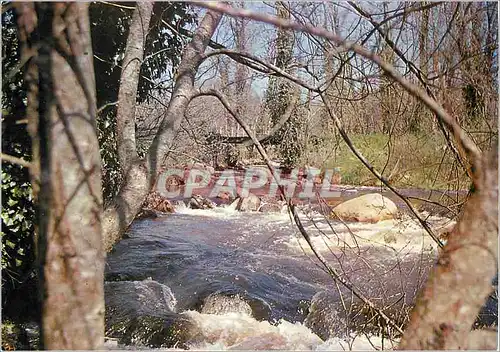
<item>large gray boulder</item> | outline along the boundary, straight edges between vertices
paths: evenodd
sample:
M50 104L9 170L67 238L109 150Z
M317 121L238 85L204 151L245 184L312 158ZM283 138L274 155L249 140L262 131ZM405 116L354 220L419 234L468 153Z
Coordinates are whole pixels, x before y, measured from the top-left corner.
M354 198L337 205L333 210L331 216L333 218L339 218L344 221L365 222L374 223L383 220L387 220L396 218L398 213L398 209L394 202L378 193L371 193Z

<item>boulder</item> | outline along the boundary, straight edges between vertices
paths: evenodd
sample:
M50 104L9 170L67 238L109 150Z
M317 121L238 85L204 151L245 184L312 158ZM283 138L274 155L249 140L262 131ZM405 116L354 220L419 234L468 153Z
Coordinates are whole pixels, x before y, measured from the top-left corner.
M218 193L217 198L221 199L225 201L231 201L235 199L235 197L234 192L224 191L222 191Z
M150 209L161 212L166 213L172 213L175 211L173 206L168 199L162 196L157 192L151 192L147 197L143 205L143 208Z
M242 313L247 315L252 316L252 309L250 305L243 299L237 294L235 295L227 295L215 293L208 296L204 301L201 313L208 314L215 314L220 315L228 313Z
M200 195L193 195L189 202L188 206L192 209L211 209L216 207L216 204L211 201L208 199Z
M260 198L250 193L248 197L242 197L244 198L239 197L229 206L237 210L245 212L246 211L258 211L260 206L261 202Z
M186 334L193 330L192 324L184 317L175 312L176 301L169 287L152 280L148 279L141 281L106 282L104 286L105 292L105 333L107 337L116 340L117 344L142 346L153 348L186 347L184 343L189 338Z
M153 219L158 217L157 213L154 210L150 209L144 208L136 215L135 219L137 220L146 219Z
M365 222L374 223L383 220L387 220L396 218L398 211L397 206L389 199L377 193L371 193L354 198L337 205L333 210L331 215L334 219L337 217L344 221Z

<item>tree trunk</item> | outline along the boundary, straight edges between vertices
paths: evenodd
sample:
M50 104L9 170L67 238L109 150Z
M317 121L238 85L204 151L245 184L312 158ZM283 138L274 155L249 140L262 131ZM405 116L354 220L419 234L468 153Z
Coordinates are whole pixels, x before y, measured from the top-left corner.
M233 99L236 111L240 116L244 113L244 109L248 102L248 88L252 85L248 80L248 67L239 63L236 63L235 74L235 89L233 95ZM235 47L238 52L247 52L246 48L247 34L246 35L247 20L240 18L234 18L234 27L232 30L235 37ZM230 120L235 126L236 131L239 131L240 125L231 118ZM239 2L237 7L245 8L245 2Z
M34 60L30 61L27 80L37 78L37 82L30 85L29 102L29 117L34 144L38 145L38 151L33 160L37 174L33 178L33 183L41 185L36 195L38 206L38 250L40 265L40 291L42 295L42 341L44 349L81 350L102 348L104 340L104 295L103 288L105 255L103 250L101 232L102 199L99 148L96 133L96 112L95 85L87 3L45 3L27 4L15 3L19 16L18 24L25 55L28 50L36 50Z
M381 94L381 112L382 132L385 134L390 134L393 128L395 112L397 105L394 100L394 88L392 84L392 80L388 77L382 76L380 86ZM383 38L380 38L382 48L380 56L383 61L393 64L395 60L395 56L394 51ZM383 26L383 31L388 40L391 40L391 29L388 23ZM387 3L383 2L383 7L385 15L383 16L388 16L387 11L388 13Z
M491 282L497 272L498 253L498 173L497 148L495 147L489 155L484 157L481 169L476 172L478 186L466 205L464 213L451 234L448 241L441 254L439 260L417 302L399 348L412 350L427 349L468 349L470 331L481 307L492 290Z
M163 163L166 158L179 128L190 99L194 92L194 82L196 73L200 64L200 59L223 15L216 12L208 11L195 32L192 40L185 48L178 70L177 78L166 114L151 145L145 160L137 160L133 162L127 172L122 186L112 205L105 210L103 220L104 244L106 251L110 250L115 243L120 240L123 234L140 210L143 203L151 189L154 185Z
M145 43L153 8L154 2L148 1L137 2L130 26L124 58L122 66L118 98L117 121L116 128L118 157L120 164L121 171L124 176L128 168L137 157L135 130L135 115L136 99L141 67L142 63Z
M266 105L270 115L272 124L276 126L279 122L289 106L292 102L293 98L292 84L288 81L272 76L270 76L266 100ZM276 133L270 142L275 145L279 145L280 155L283 159L284 166L289 167L293 167L299 156L300 152L300 148L298 144L297 125L297 120L292 112L289 119L284 123L283 128ZM293 32L282 28L277 28L277 32L275 44L276 50L275 65L279 68L289 72L288 67L293 59L294 37ZM275 3L276 9L276 16L279 18L290 19L289 2L278 1Z

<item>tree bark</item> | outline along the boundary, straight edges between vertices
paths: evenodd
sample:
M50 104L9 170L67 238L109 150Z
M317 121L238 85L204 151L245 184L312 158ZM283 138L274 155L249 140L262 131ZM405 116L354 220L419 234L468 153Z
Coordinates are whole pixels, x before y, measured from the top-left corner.
M123 176L131 164L137 157L135 130L135 112L137 92L146 39L152 14L154 2L150 1L138 2L134 11L130 26L122 68L118 98L117 120L116 129L118 157Z
M415 350L422 349L468 349L470 331L481 307L492 290L491 282L497 272L498 254L498 175L497 147L491 153L483 158L481 167L476 173L478 186L466 205L464 213L451 234L448 241L441 254L439 260L417 302L399 348Z
M145 160L137 160L133 162L127 172L122 186L112 205L105 210L103 220L104 244L106 251L111 250L114 244L121 239L124 232L132 222L152 188L171 147L173 140L176 135L191 97L194 93L194 82L196 73L200 64L200 60L223 15L213 11L208 11L195 32L192 40L185 48L178 70L177 77L168 108L149 150Z
M24 48L36 51L34 59L30 61L28 72L33 73L27 79L37 78L37 83L31 83L28 104L33 142L38 144L38 152L34 156L33 163L38 165L33 180L34 184L41 184L36 195L38 208L38 250L40 266L39 279L42 297L42 341L44 349L83 350L102 348L104 340L104 296L103 287L105 254L103 250L101 232L102 199L99 149L96 132L96 106L93 61L87 3L37 3L33 5L15 4L19 17L18 24Z

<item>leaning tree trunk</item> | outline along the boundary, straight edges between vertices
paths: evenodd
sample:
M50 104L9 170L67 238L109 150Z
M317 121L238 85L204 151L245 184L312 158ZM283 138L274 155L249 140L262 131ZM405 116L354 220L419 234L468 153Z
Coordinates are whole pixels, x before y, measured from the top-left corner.
M38 207L38 250L40 265L40 278L42 301L42 343L46 349L73 350L101 349L104 341L104 307L103 278L105 254L103 250L101 232L102 199L99 149L96 132L96 107L94 74L88 15L88 3L15 3L19 16L18 23L23 56L33 55L27 70L26 81L29 87L28 110L29 126L36 152L33 158L32 180Z
M470 331L481 307L492 290L491 282L497 272L498 254L498 169L497 152L496 148L482 160L482 168L476 171L476 190L467 203L463 215L450 235L449 239L440 256L437 264L419 298L404 336L398 349L418 350L423 349L467 349L471 347ZM496 332L493 336L493 342L496 343Z
M194 80L203 54L222 17L220 13L208 11L195 32L192 40L185 48L178 70L177 77L167 111L160 125L157 133L152 143L145 160L136 160L128 167L123 184L118 194L114 199L112 205L105 210L103 220L104 244L105 248L108 252L116 242L120 240L123 234L140 210L144 201L154 185L163 163L171 147L174 138L179 128L190 99L194 92Z
M117 121L116 129L117 141L118 157L122 174L125 175L128 168L137 157L135 129L135 112L137 92L141 66L143 62L143 57L146 38L148 31L154 3L150 1L137 2L129 29L129 33L122 68L118 98Z

